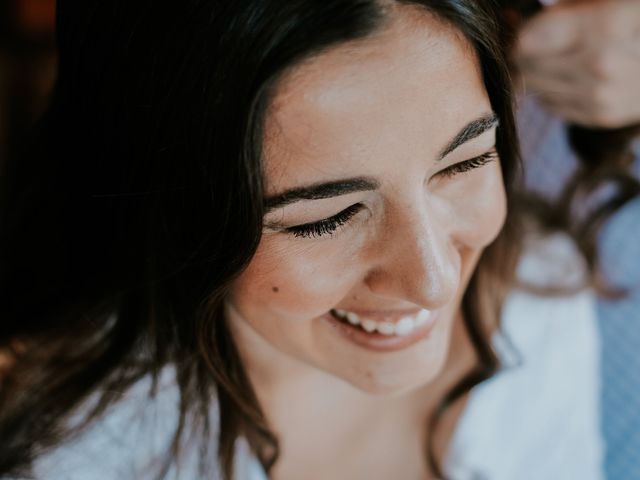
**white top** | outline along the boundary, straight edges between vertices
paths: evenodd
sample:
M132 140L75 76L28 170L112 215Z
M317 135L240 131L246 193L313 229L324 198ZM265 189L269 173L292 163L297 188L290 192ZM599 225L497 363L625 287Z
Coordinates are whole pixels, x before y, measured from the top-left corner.
M565 479L604 480L603 457L604 448L599 425L600 350L593 295L588 291L559 298L542 298L517 290L510 294L505 305L502 322L504 332L520 356L516 356L503 335L495 334L494 345L507 368L474 389L453 435L445 470L451 480L517 480ZM145 397L149 382L141 382L97 424L79 438L40 458L35 467L35 479L72 480L139 479L149 472L150 459L168 445L176 420L177 390L170 371L166 370L158 396L152 400ZM568 243L559 236L530 247L520 266L520 277L540 279L559 265L557 254L566 260ZM235 460L237 480L266 480L266 476L244 441L238 441ZM172 469L167 479L196 480L197 448L193 448L180 462L179 470Z

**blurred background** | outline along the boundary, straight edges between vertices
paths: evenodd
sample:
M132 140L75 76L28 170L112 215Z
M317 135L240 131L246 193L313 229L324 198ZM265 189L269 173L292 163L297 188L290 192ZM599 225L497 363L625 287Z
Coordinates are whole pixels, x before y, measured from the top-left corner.
M56 60L54 36L55 18L55 0L1 0L0 5L0 165L44 108L55 77L56 67Z

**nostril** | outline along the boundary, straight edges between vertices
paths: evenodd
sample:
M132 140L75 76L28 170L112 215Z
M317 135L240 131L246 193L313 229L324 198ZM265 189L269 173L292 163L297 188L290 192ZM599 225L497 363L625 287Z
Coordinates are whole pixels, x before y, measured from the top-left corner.
M384 269L380 268L370 272L365 279L365 283L370 292L378 296L410 303L431 310L439 309L454 299L457 292L460 281L457 268L454 264L444 269L425 268L415 267L411 269L398 265L393 269Z

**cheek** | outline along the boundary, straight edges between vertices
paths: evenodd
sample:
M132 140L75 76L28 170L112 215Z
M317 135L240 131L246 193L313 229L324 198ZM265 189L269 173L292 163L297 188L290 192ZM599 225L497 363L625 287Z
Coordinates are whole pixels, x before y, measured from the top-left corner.
M499 162L494 162L458 179L454 179L439 192L440 213L446 218L451 230L451 237L460 246L473 251L483 249L495 239L501 230L506 218L507 208L506 196Z
M334 260L340 256L328 256L327 248L318 248L318 245L305 244L304 239L297 239L279 234L263 236L256 253L247 268L234 283L230 297L236 308L248 318L274 314L280 319L299 320L307 320L324 314L338 303L350 288L355 273L354 269L347 269L351 272L346 274L341 267L344 263ZM327 258L335 259L328 263ZM330 238L326 243L331 244Z

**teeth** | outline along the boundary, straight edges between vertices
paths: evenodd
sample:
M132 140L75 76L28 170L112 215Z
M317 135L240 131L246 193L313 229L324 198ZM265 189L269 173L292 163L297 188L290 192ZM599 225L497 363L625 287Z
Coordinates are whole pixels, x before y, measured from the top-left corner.
M395 326L395 331L396 335L406 335L415 329L416 324L412 318L408 317L403 317Z
M415 320L415 324L416 326L420 326L426 324L429 319L431 315L431 311L424 309L420 311Z
M378 332L384 335L393 335L395 332L395 327L393 323L387 322L381 322L383 323L378 323L377 328Z
M365 320L362 322L362 326L364 330L370 333L376 330L377 326L377 322L376 322L372 320Z
M378 322L368 319L361 319L357 314L343 310L334 309L335 315L353 325L356 326L360 325L365 331L371 333L376 331L384 335L391 335L404 336L409 334L415 329L427 323L431 315L431 311L423 309L414 317L410 316L404 317L395 323L389 322Z
M354 325L358 325L360 324L360 320L358 316L356 314L349 312L346 315L347 320L350 324Z

